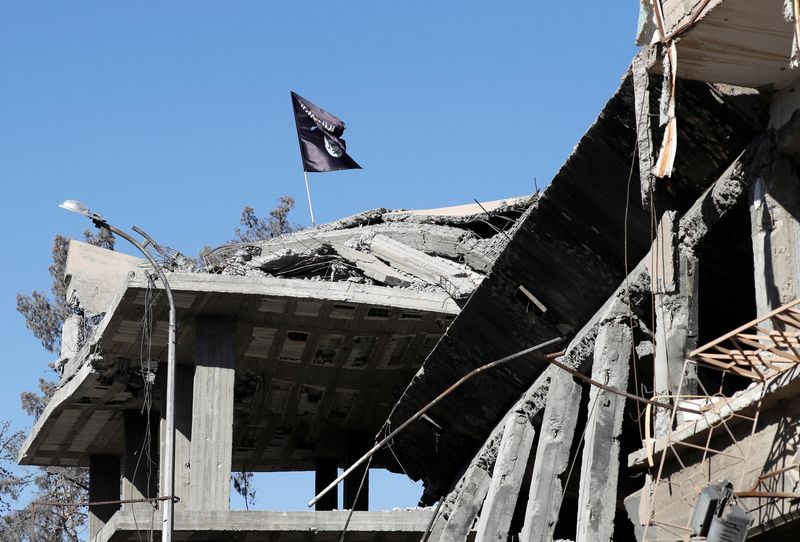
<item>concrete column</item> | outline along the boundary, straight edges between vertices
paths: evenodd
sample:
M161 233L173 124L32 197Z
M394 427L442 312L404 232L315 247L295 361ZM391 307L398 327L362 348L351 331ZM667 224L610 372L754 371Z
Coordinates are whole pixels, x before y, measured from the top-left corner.
M688 352L695 348L697 343L698 287L697 275L698 263L696 256L689 250L681 247L677 242L678 224L674 210L663 214L651 251L649 264L656 322L655 336L654 388L656 396L665 397L662 402L671 403L666 397L674 396L681 389L682 394L696 394L697 382L695 373L683 375L684 361ZM671 412L666 409L655 409L654 438L664 437L670 430ZM683 418L682 412L679 421Z
M612 540L618 477L620 444L619 439L622 427L625 397L592 387L590 391L589 408L582 459L581 475L579 488L576 542L603 542ZM619 321L612 321L602 325L596 337L591 377L595 380L622 391L627 388L632 342L632 331L627 325Z
M318 494L334 481L338 475L338 460L334 458L318 458L315 462L315 494ZM316 503L315 510L320 511L328 511L338 509L338 494L335 489L330 491Z
M506 420L496 462L495 463L488 492L481 511L477 526L476 542L486 542L493 541L504 542L508 539L509 531L536 433L532 420L523 409L510 413Z
M788 158L779 152L773 152L772 160L763 168L753 184L750 210L755 273L756 306L758 315L763 314L800 297L800 180Z
M115 456L92 455L90 459L89 474L89 502L96 502L120 500L120 459ZM120 507L119 503L89 507L89 540L93 539Z
M177 365L176 370L176 395L175 426L176 430L175 441L175 494L182 500L175 505L175 511L187 510L190 506L191 470L192 415L194 402L193 397L195 366L189 365Z
M194 365L182 364L176 365L175 394L175 494L180 500L175 505L175 511L185 511L191 508L191 498L190 494L191 480L191 450L193 391L195 369ZM163 447L166 425L162 413L161 426L161 442ZM166 403L165 392L162 396L162 404ZM164 487L162 479L160 487Z
M230 501L230 483L232 460L233 408L235 352L235 322L226 319L199 317L196 323L196 363L193 386L193 401L190 450L191 480L189 491L189 505L193 511L215 511L228 510Z
M123 415L124 437L124 451L122 459L122 498L126 500L149 498L158 496L159 465L159 417L157 413L151 416L149 427L149 443L147 442L148 432L148 421L146 415L138 411L125 411ZM132 512L141 517L153 511L153 505L149 503L127 503L121 507L127 512Z
M360 511L367 511L369 500L369 473L365 465L355 470L344 480L343 495L343 505L344 509L350 509ZM351 465L370 449L372 441L367 433L355 432L347 432L345 448L345 462L348 467ZM363 485L359 494L359 486L366 471L366 475ZM358 492L358 500L355 499Z
M652 63L652 48L647 47L641 49L634 59L632 66L632 72L634 92L634 101L637 136L637 149L639 168L642 206L646 209L650 207L650 195L653 179L653 170L655 162L650 117L650 101L648 65Z
M568 466L581 398L581 388L569 373L560 370L553 378L547 396L547 405L545 409L534 461L531 483L523 528L520 534L520 542L550 542L553 538L553 532L556 525L563 495L563 491L561 478Z

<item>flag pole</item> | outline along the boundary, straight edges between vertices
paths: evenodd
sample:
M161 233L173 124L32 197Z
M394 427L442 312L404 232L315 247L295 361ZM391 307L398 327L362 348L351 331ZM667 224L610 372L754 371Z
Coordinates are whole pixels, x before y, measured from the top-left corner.
M315 226L315 222L312 203L310 192L308 176L306 170L305 172L305 168L303 171L304 175L307 194L309 206L311 220L313 228Z

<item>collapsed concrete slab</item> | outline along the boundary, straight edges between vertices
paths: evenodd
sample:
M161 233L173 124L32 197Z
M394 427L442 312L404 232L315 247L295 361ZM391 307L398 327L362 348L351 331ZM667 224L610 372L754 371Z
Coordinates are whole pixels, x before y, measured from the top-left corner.
M396 426L455 380L481 364L580 328L603 304L626 276L626 267L640 260L650 250L649 213L638 205L628 205L628 195L640 193L636 164L632 160L637 138L632 77L628 75L547 189L519 220L510 241L409 386L390 420ZM418 443L430 442L430 427L417 423L397 439L395 449L409 474L426 482L425 502L433 502L451 486L459 468L512 403L546 366L541 356L534 356L472 380L462 390L438 404L430 414L446 428L439 441L439 454L432 454ZM677 110L688 122L679 135L682 152L677 159L679 173L658 191L658 197L685 212L755 135L753 121L713 88L701 83L679 82L682 97Z

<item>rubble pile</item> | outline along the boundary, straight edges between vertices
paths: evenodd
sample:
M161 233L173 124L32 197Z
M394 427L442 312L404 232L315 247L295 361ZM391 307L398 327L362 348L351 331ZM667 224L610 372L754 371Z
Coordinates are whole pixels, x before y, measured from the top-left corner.
M508 241L518 220L538 198L534 196L489 203L423 211L375 209L311 229L305 229L271 239L254 243L233 243L219 247L208 254L205 271L212 273L239 276L259 276L293 278L324 281L345 281L421 290L444 289L455 299L465 299L480 282Z

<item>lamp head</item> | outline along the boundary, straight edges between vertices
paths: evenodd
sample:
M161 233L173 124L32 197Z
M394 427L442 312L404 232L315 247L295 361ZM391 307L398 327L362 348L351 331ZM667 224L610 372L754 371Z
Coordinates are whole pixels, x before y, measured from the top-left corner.
M90 219L99 227L106 223L105 219L101 215L91 212L87 206L78 200L67 200L60 204L59 207L64 209L86 217Z

